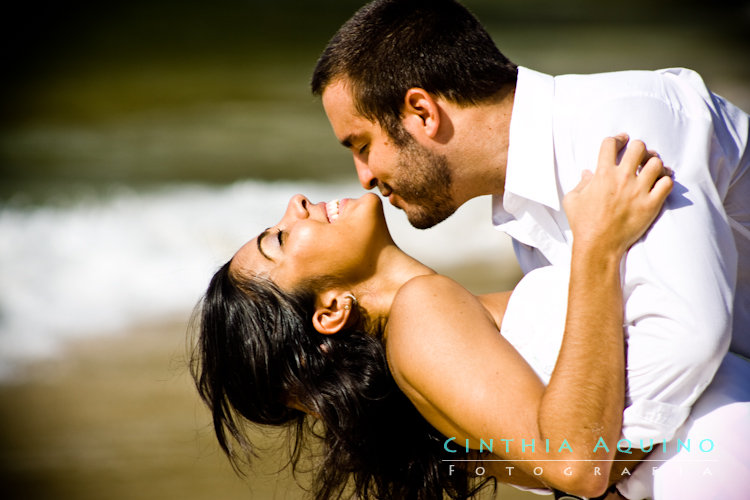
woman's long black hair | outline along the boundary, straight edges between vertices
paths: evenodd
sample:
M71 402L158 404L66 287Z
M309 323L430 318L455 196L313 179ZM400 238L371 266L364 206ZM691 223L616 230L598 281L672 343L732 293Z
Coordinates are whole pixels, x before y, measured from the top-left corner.
M309 288L302 292L286 293L271 281L258 277L241 277L231 272L227 263L214 275L198 310L198 337L191 360L191 371L201 397L210 409L218 442L238 471L242 462L253 457L253 448L245 430L246 423L291 427L294 435L290 457L292 467L296 471L306 439L311 436L321 438L323 447L322 463L317 464L312 486L315 499L340 498L349 492L362 499L413 499L470 498L486 481L474 488L464 468L457 466L450 473L440 459L445 438L428 424L398 388L389 371L380 332L367 333L367 316L361 309L354 313L360 317L359 325L333 335L321 335L311 326L314 296ZM318 419L321 426L304 425L308 413Z

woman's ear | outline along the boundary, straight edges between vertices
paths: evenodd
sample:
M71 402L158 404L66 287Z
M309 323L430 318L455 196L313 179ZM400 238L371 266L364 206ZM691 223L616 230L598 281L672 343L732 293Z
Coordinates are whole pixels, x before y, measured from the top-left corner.
M320 295L316 300L316 305L312 320L314 328L320 333L328 335L337 333L343 329L348 322L356 301L351 293L347 292L333 291L329 291Z
M439 106L431 94L422 88L415 87L407 90L404 100L403 118L405 128L414 136L416 131L414 128L420 129L422 134L434 139L437 136L440 125L440 110Z

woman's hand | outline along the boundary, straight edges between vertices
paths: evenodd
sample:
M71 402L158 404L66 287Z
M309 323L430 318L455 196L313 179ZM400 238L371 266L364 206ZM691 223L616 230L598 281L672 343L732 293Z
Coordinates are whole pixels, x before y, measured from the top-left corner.
M671 170L665 167L659 157L654 153L648 151L642 141L633 141L628 145L628 135L621 134L604 140L601 147L596 172L584 171L581 181L576 188L564 196L563 203L575 241L606 250L611 250L622 254L646 232L658 214L672 187ZM627 148L618 163L617 156L627 144Z

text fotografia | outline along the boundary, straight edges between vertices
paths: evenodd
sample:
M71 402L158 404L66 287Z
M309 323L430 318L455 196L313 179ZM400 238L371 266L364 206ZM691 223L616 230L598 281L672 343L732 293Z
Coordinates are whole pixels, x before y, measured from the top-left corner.
M680 452L694 455L698 460L684 460L680 463L679 474L684 475L708 477L713 476L713 471L708 462L716 462L709 453L714 450L714 442L708 438L699 440L684 440L676 439L675 442L644 440L635 443L623 438L615 444L616 450L624 454L632 454L634 449L652 454L644 462L662 462ZM444 441L444 449L449 453L458 453L459 450L469 452L478 451L482 453L509 453L514 439L480 439L478 449L473 449L468 439L461 443L453 436ZM528 440L520 439L522 453L572 453L573 449L565 438L558 446L551 444L549 439L541 440ZM511 483L515 467L511 464L492 468L490 475L500 478L505 475ZM595 453L600 451L609 452L610 447L601 436L591 450ZM476 466L474 473L478 478L488 473L484 466ZM536 466L531 473L538 477L544 475L544 467ZM621 477L631 476L631 472L626 466L619 471ZM601 468L594 466L590 472L596 476L602 475ZM452 476L456 469L456 465L448 463L448 474ZM442 462L472 462L476 459L464 460L460 459L454 460L446 459ZM566 475L574 475L574 469L569 466L562 471ZM515 462L519 460L484 460L488 462ZM659 472L659 467L651 467L651 473L656 476ZM565 458L550 460L554 462L569 462ZM534 460L521 460L519 461L546 461L536 456Z
M692 477L698 475L702 477L707 478L714 476L712 468L706 464L697 464L687 463L681 465L678 472L680 476L688 475ZM511 483L514 476L515 466L507 465L499 469L492 469L489 475L502 480L505 476ZM487 473L487 469L483 466L476 466L473 472L476 477L484 477ZM535 476L539 478L544 475L544 468L540 466L535 466L531 472ZM619 476L623 479L632 475L631 471L627 467L623 467L619 472ZM601 476L602 472L600 467L594 465L589 473L594 476ZM564 468L562 472L567 476L573 476L576 472L569 466ZM451 476L456 472L456 465L451 462L448 466L448 475ZM659 467L651 467L651 474L656 477L659 473Z
M650 439L647 443L641 440L636 445L627 439L620 439L615 446L617 451L626 454L632 454L635 447L638 451L663 453L685 451L690 452L694 450L703 453L708 453L714 450L714 442L707 438L697 442L697 446L693 446L690 439L683 441L679 439L674 443L664 440L660 442ZM566 451L572 454L573 450L567 439L563 439L559 446L551 445L549 438L541 442L534 439L526 440L521 438L521 452L534 452L561 453ZM479 439L479 447L476 451L494 453L496 444L499 446L498 452L510 453L510 444L514 442L514 438L501 438L497 440L491 439L487 440ZM459 449L454 446L458 444L456 436L444 440L444 450L450 453L457 453ZM591 451L595 453L600 452L609 453L610 448L602 437L599 438ZM470 441L466 439L463 448L466 453L476 450L470 447Z

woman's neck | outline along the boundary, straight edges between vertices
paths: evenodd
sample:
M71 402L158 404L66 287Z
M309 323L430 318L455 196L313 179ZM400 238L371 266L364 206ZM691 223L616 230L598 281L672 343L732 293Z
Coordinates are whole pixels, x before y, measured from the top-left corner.
M352 291L358 302L368 313L372 320L387 320L395 297L402 286L414 277L431 274L435 274L435 271L405 253L396 246L392 245L385 248L381 253L377 261L374 273L370 278L354 286Z

